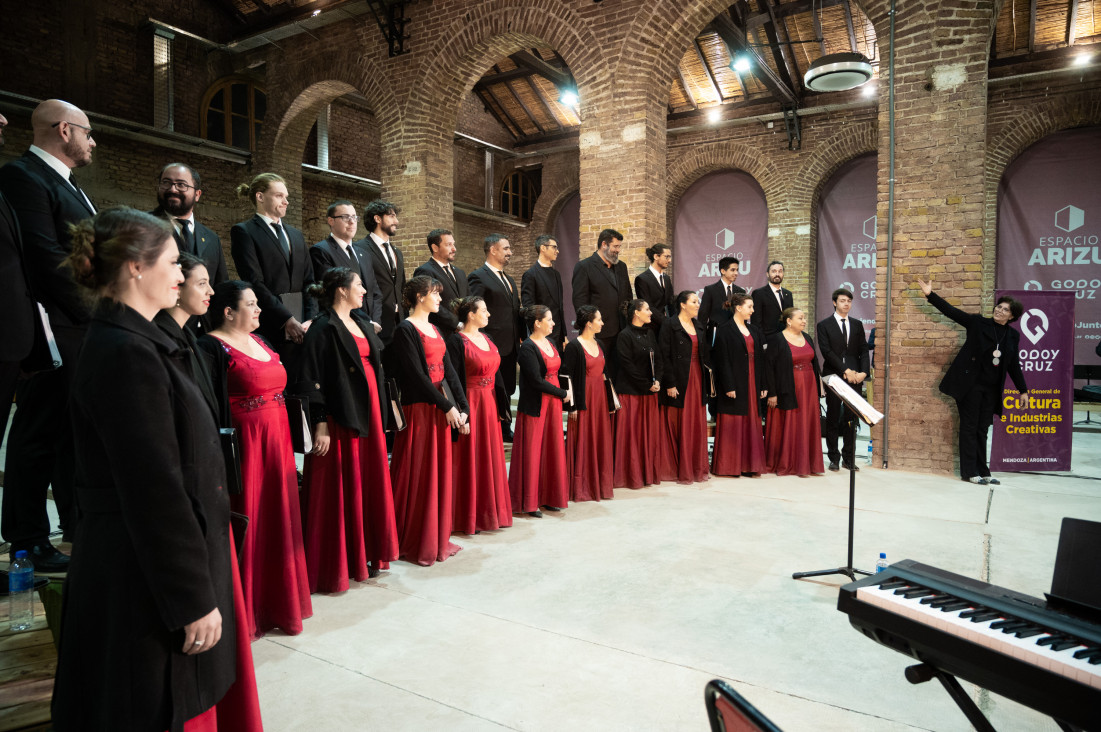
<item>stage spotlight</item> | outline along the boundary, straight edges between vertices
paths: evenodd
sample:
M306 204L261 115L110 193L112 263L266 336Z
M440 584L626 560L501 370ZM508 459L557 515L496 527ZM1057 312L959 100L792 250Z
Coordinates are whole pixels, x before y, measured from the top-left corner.
M751 67L750 59L744 55L738 55L733 61L731 65L732 70L742 73L748 72Z
M575 90L567 88L560 91L559 102L568 107L576 107L579 101L578 95Z
M713 124L717 123L721 120L722 116L721 109L717 108L712 108L707 114L707 119L709 123Z
M1085 66L1089 65L1092 59L1092 54L1088 53L1082 53L1075 57L1072 65L1079 66Z
M874 84L867 84L862 91L863 96L868 97L873 97L877 95L877 86Z

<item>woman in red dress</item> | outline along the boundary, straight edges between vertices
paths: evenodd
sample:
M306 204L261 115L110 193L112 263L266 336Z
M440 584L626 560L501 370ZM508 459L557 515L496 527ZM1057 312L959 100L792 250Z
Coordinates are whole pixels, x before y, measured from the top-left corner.
M616 417L615 462L614 486L635 489L660 482L658 471L658 453L667 448L662 439L660 413L657 395L663 373L663 365L649 324L652 316L649 306L644 300L636 299L628 303L625 312L631 324L618 335L617 342L619 368L616 378L616 387L622 407Z
M469 296L459 301L453 309L462 329L447 339L448 356L464 388L469 405L468 425L453 444L453 459L454 531L469 534L512 526L512 511L500 424L498 398L500 356L493 341L480 330L489 323L489 311L481 296Z
M248 619L244 624L253 639L276 627L293 636L301 632L303 619L313 615L303 545L296 469L283 393L288 378L277 354L260 338L252 333L258 326L260 309L255 294L248 283L232 280L215 285L210 307L213 330L199 341L218 359L212 376L228 399L233 426L237 428L241 451L242 495L232 497L233 509L251 519L241 549L241 571Z
M596 306L586 305L577 310L575 326L580 335L564 347L562 358L562 373L570 378L573 390L573 400L568 406L569 413L566 446L566 461L570 476L570 500L576 502L613 498L614 460L613 435L605 384L605 358L596 336L603 328L603 320Z
M824 474L821 433L820 400L822 393L820 374L812 339L804 333L807 318L801 309L787 308L781 316L786 328L771 338L767 352L768 413L765 434L766 472L803 477Z
M390 467L401 557L426 567L454 555L462 548L450 541L453 518L452 494L453 478L451 429L461 429L467 422L468 405L461 385L446 354L445 339L427 317L439 310L441 283L430 276L415 276L403 287L404 306L413 312L395 328L392 344L403 406L408 426L396 436Z
M765 449L758 407L758 397L762 399L768 395L764 388L766 368L764 342L760 329L749 321L754 308L752 297L743 293L734 293L726 305L733 313L733 318L717 328L712 356L715 368L718 414L716 426L711 470L715 475L739 477L743 475L758 477L765 471Z
M385 404L379 393L382 345L369 320L359 312L365 292L360 276L347 267L328 269L321 283L312 284L309 292L317 298L324 313L315 319L307 333L300 362L298 392L309 397L314 449L305 461L306 506L305 552L310 591L343 592L349 588L349 578L361 582L376 575L398 556L398 542L383 423Z
M711 391L710 348L704 329L696 320L700 307L699 296L692 290L680 292L673 304L679 315L664 320L659 335L659 352L663 362L662 390L660 398L665 445L659 452L659 477L663 480L675 480L682 485L709 480L706 404Z
M521 344L518 358L520 377L517 421L510 465L509 480L513 511L526 513L534 517L542 517L541 507L558 512L567 505L569 491L562 423L562 403L568 392L559 386L560 355L548 337L555 327L550 308L537 304L525 308L520 312L527 322L531 336Z

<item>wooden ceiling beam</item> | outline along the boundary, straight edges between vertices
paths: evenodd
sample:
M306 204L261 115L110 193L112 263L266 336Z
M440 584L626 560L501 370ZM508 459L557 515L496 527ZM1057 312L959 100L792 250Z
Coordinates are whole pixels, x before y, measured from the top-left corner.
M747 31L754 30L763 26L771 21L773 17L784 18L803 13L809 12L814 8L818 9L846 4L846 0L796 0L792 2L786 2L773 7L773 13L763 12L749 16L745 20L744 26Z
M574 86L574 80L568 69L561 69L545 61L541 58L527 51L520 51L508 57L519 67L526 68L547 78L558 87Z
M479 84L475 84L475 90L479 95L486 107L495 118L509 133L514 139L518 139L525 134L523 130L516 122L491 91Z
M512 97L535 126L540 134L545 134L546 131L536 118L530 109L513 87L511 83L507 83L504 85L508 90Z
M565 126L561 123L541 91L539 87L529 75L526 80L533 93L540 101L549 119L552 120L559 130L565 129Z
M723 96L712 74L709 66L703 53L699 43L698 36L693 43L693 47L709 84L719 103L723 103Z
M1079 4L1079 0L1069 0L1066 40L1067 46L1071 46L1075 45L1076 25Z
M729 55L733 58L739 53L747 53L753 60L753 74L782 105L798 105L799 99L790 85L768 66L750 43L745 31L735 25L732 19L723 13L714 19L709 27L714 30L727 45Z
M698 104L691 89L688 84L680 63L677 66L677 71L679 79L685 92L686 98L690 104L693 110L695 110L699 108Z
M813 27L816 39L820 48L820 52L823 56L827 54L824 37L820 20L819 13L812 11L811 14L813 23Z
M1028 43L1028 53L1032 54L1035 50L1035 40L1037 16L1037 0L1030 0L1029 30Z
M757 0L760 10L767 12L772 22L762 27L771 47L774 60L781 77L790 89L797 90L797 86L791 75L790 70L793 66L798 76L799 69L797 64L792 65L788 57L789 40L783 21L776 15L774 6L770 0ZM800 76L797 83L803 83Z
M859 52L855 31L851 6L849 0L843 0L842 5L845 17L847 30L849 37L852 52Z

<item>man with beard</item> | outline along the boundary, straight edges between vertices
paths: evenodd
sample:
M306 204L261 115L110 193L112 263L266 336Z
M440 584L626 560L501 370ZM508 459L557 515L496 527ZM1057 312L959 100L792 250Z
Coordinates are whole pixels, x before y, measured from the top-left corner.
M186 252L198 256L206 265L212 286L228 279L227 267L220 239L214 232L198 221L194 214L194 207L202 196L200 173L184 163L171 163L163 167L158 177L157 195L158 207L149 213L166 219L173 226L174 236L180 252Z
M72 430L68 409L70 381L90 316L89 306L67 268L60 266L72 249L68 225L93 216L97 211L71 171L90 164L95 143L89 120L83 111L68 102L52 99L40 103L32 113L33 144L23 156L0 169L0 190L16 214L23 241L23 250L30 289L46 308L63 362L60 368L35 374L20 384L17 391L18 408L13 420L8 445L0 532L9 544L12 558L18 550L27 550L38 572L67 571L69 559L49 542L50 526L46 504L47 487L52 487L62 530L67 540L72 530L72 504L74 473Z
M358 226L358 217L353 204L346 200L336 200L327 208L327 220L331 235L310 247L309 254L312 262L315 281L320 283L331 268L345 267L360 275L361 283L366 290L362 306L358 311L373 324L376 335L381 331L382 297L375 280L374 270L370 258L356 251L353 242Z
M558 243L551 235L543 234L534 241L538 259L522 276L521 285L521 301L523 308L541 303L550 309L555 325L549 337L550 342L561 352L566 342L566 326L563 304L563 287L560 273L552 266L559 255Z
M790 307L794 307L792 292L781 286L784 276L784 266L781 262L773 260L767 268L768 286L756 288L752 293L752 298L754 305L754 311L751 317L751 322L761 328L766 338L784 329L784 325L780 316L783 311Z
M451 301L469 296L469 286L466 273L453 265L457 250L453 233L446 229L434 229L427 235L427 243L430 253L430 259L415 270L414 276L428 276L437 280L442 284L440 312L429 314L429 321L438 328L446 338L458 328L458 320L450 308Z
M470 294L482 297L490 314L489 324L482 330L492 337L501 357L500 371L502 383L509 398L515 390L517 374L517 357L524 330L520 315L519 291L514 280L503 271L512 256L510 242L502 234L491 234L484 239L485 264L471 272L468 276ZM502 422L503 439L507 442L512 442L512 429L510 424Z
M600 311L604 325L597 339L603 350L606 358L606 374L613 379L618 370L616 343L619 333L626 325L626 317L623 311L624 305L632 299L632 291L626 264L619 261L623 237L617 230L605 229L599 233L597 250L593 255L578 262L574 269L572 281L572 296L575 312L585 305L593 305Z
M406 282L403 253L391 244L391 238L396 233L398 222L396 207L388 201L377 199L366 206L364 213L365 226L368 231L368 236L354 244L358 252L369 259L376 283L382 299L381 327L380 338L387 347L391 343L396 325L407 316L402 307L402 291ZM392 365L384 352L384 366L389 369Z

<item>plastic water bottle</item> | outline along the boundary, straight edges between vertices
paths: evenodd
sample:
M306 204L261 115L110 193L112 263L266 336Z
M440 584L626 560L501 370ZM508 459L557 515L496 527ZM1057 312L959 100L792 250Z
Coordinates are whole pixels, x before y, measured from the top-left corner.
M872 462L873 458L873 440L869 437L867 448L867 457L870 463Z
M886 570L888 565L885 552L882 552L879 554L879 558L876 563L876 568L875 573L878 574Z
M28 558L26 550L19 550L9 568L9 606L10 628L13 631L29 630L33 622L33 598L34 568L32 560Z

